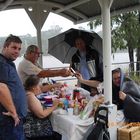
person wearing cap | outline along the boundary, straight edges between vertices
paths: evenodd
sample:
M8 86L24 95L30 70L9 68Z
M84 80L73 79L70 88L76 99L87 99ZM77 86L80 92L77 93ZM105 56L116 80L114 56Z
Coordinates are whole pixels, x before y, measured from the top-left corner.
M17 71L14 62L12 62L16 60L20 53L22 41L21 40L18 36L11 35L7 37L5 41L2 49L2 53L0 55L0 83L2 83L6 84L7 86L0 85L1 90L0 93L1 94L0 99L0 140L10 140L8 139L15 140L25 140L24 132L23 127L23 123L25 118L27 114L27 104L25 92L24 88L20 79L17 73ZM7 88L8 86L8 90Z
M43 69L37 62L39 57L41 53L39 50L39 48L35 45L31 45L27 47L26 54L25 52L24 58L19 64L18 69L18 73L24 85L25 80L31 75L36 75L40 78L50 77L61 76L66 77L71 75L71 71L68 69L51 70L47 69L48 70ZM46 91L46 87L51 86L52 89L52 86L56 87L58 86L62 86L58 83L57 83L53 85L51 85L42 86L41 90L44 92Z

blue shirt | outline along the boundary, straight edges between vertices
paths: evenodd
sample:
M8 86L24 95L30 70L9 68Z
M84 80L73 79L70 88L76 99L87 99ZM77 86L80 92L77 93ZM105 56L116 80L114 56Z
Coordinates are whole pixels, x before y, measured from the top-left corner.
M90 79L89 69L88 68L86 60L86 54L82 53L80 53L81 55L81 57L79 57L80 61L80 73L81 73L83 78L87 80Z
M20 118L24 118L27 114L27 103L25 91L21 81L17 73L15 65L12 61L6 58L2 55L0 53L0 82L2 82L6 84L8 85L6 86L8 86L11 93L12 98L15 106L16 108L17 114L18 114ZM1 104L0 107L0 120L1 120L3 116L2 113L4 111L6 111L4 107Z

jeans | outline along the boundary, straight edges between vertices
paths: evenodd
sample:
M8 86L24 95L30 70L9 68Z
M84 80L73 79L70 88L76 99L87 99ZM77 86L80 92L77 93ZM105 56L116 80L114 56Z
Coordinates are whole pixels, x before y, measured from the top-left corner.
M24 132L23 127L23 121L21 120L19 124L15 127L14 125L14 121L10 118L3 121L0 121L0 140L25 140Z

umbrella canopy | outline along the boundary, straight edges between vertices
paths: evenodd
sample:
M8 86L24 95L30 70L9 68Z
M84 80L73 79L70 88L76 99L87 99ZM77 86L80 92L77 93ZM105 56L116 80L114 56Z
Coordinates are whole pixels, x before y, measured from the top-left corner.
M70 63L72 57L77 50L74 46L75 39L78 37L83 37L87 45L88 46L98 51L101 57L102 55L102 39L97 33L93 32L85 31L87 30L75 29L72 28L48 40L49 44L48 49L48 53L52 55L58 59L63 63Z
M64 41L68 43L69 45L73 47L75 44L75 39L78 37L84 38L84 40L86 44L87 45L91 45L94 38L91 32L89 32L85 30L73 29L71 29L65 32L65 37Z

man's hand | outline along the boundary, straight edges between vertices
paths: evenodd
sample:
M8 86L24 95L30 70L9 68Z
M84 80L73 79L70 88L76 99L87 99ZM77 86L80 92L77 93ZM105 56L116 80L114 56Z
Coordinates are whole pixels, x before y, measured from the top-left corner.
M77 71L75 75L79 82L81 83L83 79L82 75L78 72Z
M72 73L70 69L62 69L60 70L61 72L61 76L65 77L72 76Z
M3 115L10 116L14 119L15 123L15 127L16 126L19 124L20 120L17 114L15 113L7 112L3 112Z
M7 111L8 112L3 112L4 115L10 116L14 119L15 123L15 126L19 124L19 120L16 110L14 103L12 99L12 97L9 89L6 84L2 83L0 83L0 102Z

